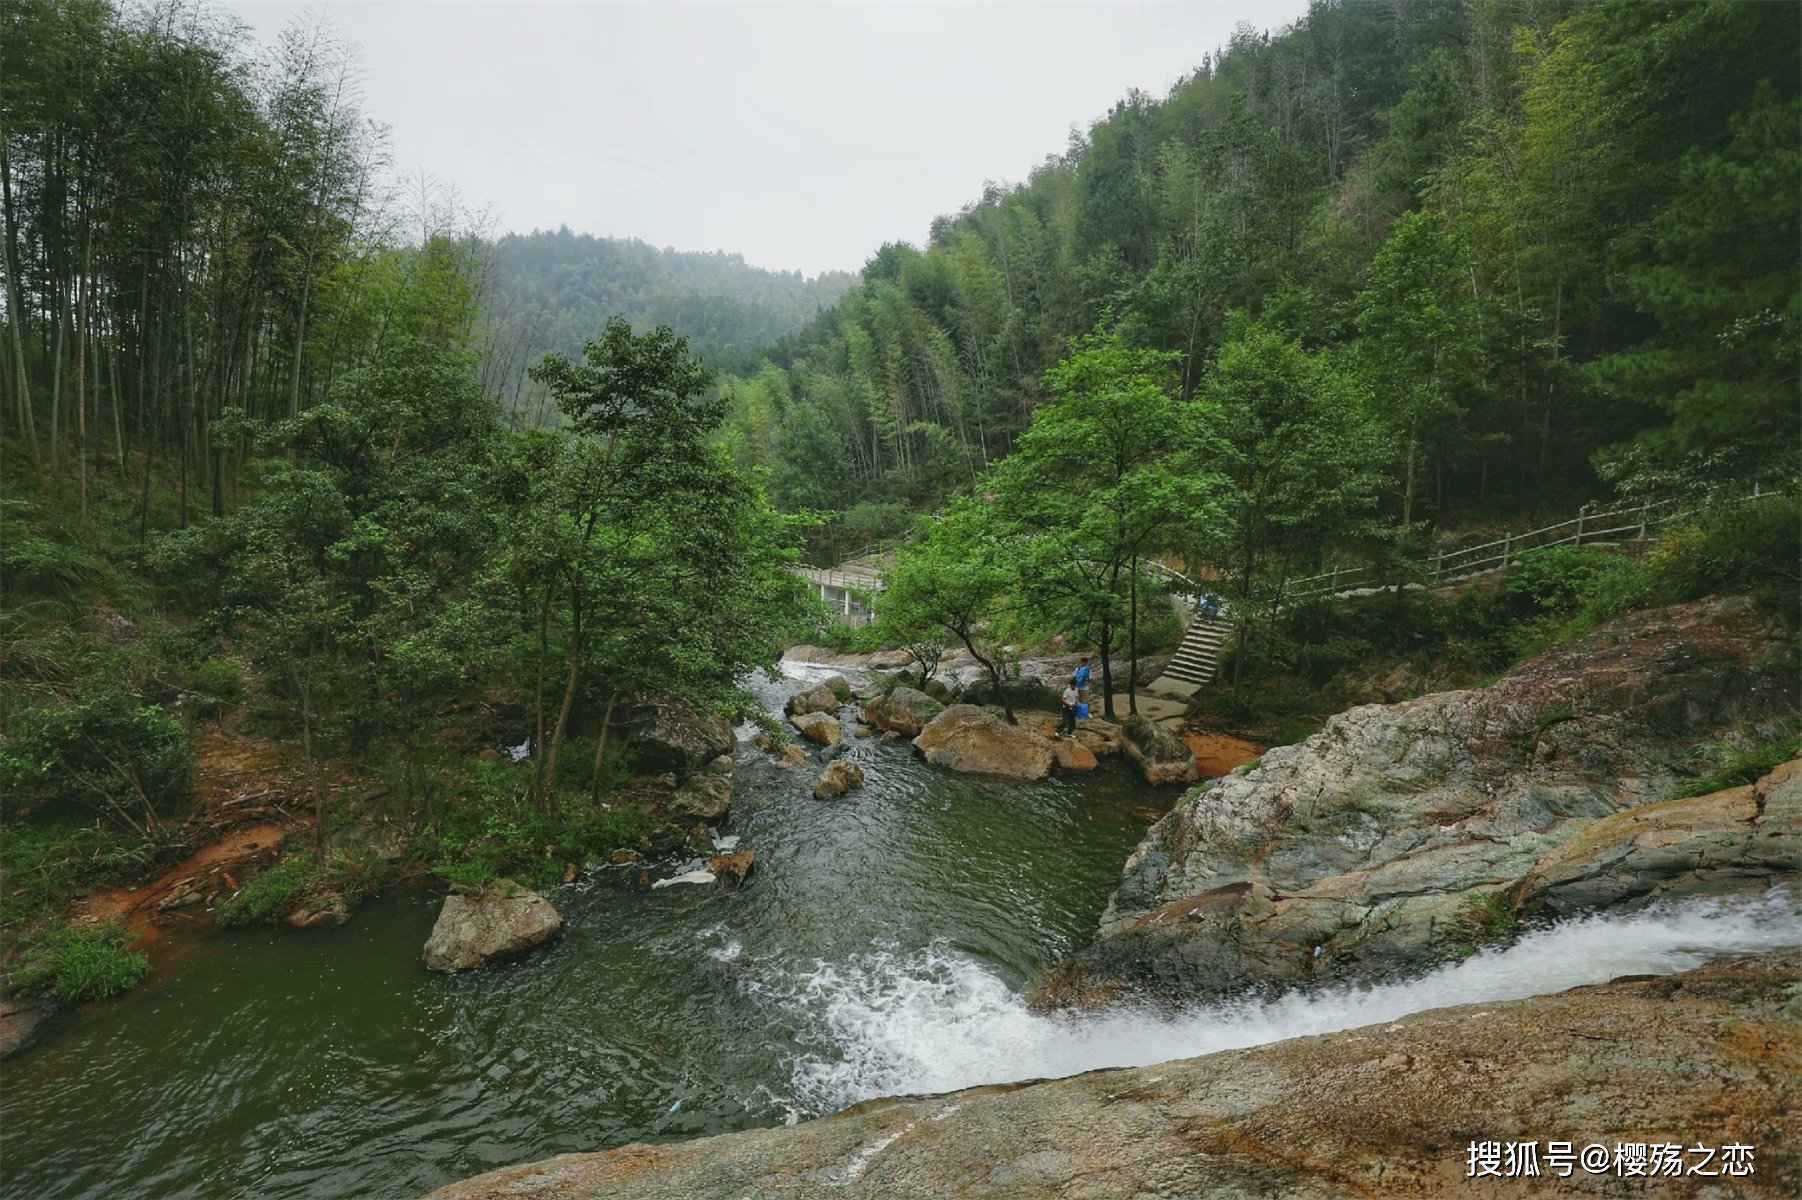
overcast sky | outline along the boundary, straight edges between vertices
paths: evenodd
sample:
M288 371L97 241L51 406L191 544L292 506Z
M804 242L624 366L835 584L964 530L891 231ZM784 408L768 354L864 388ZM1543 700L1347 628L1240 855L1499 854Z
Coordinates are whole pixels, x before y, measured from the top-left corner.
M1160 96L1244 21L1272 31L1300 15L1306 0L1193 0L1189 4L699 5L576 2L452 3L445 0L340 0L326 3L226 0L266 43L295 17L318 12L361 48L368 114L391 126L394 168L407 176L423 171L455 187L471 207L490 207L501 230L568 227L683 249L737 251L758 266L787 270L857 269L884 240L924 241L932 218L978 198L984 179L1015 182L1134 85Z

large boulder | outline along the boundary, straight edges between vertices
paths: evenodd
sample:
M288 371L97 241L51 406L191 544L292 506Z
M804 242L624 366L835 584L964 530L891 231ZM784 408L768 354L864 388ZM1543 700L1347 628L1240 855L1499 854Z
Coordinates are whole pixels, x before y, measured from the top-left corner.
M649 771L675 771L678 775L698 770L720 755L730 755L737 744L731 725L722 718L701 712L683 700L667 696L649 696L636 701L623 715L623 723L634 743L639 764Z
M848 703L853 699L854 693L852 686L844 676L839 674L833 674L820 681L819 686L832 692L841 703Z
M842 730L836 718L823 713L809 713L791 718L791 722L802 735L810 741L822 746L830 747L838 745L842 738Z
M666 804L666 811L670 817L685 823L717 824L728 815L733 791L731 775L710 769L691 776L679 785Z
M1024 728L1010 724L989 710L962 704L947 708L932 719L912 741L929 763L964 772L998 775L1029 780L1047 779L1056 760L1051 740Z
M424 965L434 971L451 972L478 968L488 964L522 955L554 938L563 929L563 917L546 899L508 880L493 880L477 894L454 893L447 896L423 952Z
M941 713L944 706L924 693L908 687L897 687L887 695L872 701L865 708L865 720L876 728L910 737L918 735L925 725Z
M813 687L790 696L785 705L784 711L789 717L815 713L835 714L843 702L833 689L822 683Z
M861 767L847 759L840 758L829 763L820 776L813 790L815 799L824 799L843 795L849 790L862 787L864 780L864 773Z
M1699 752L1744 728L1774 728L1794 719L1798 705L1782 653L1788 633L1746 601L1719 599L1621 617L1570 645L1529 660L1490 686L1350 709L1300 744L1268 750L1259 761L1187 792L1131 855L1103 918L1102 937L1075 960L1090 976L1178 998L1239 990L1249 983L1388 975L1459 955L1535 912L1566 913L1691 891L1760 890L1777 881L1797 881L1793 767L1753 787L1698 801L1669 800Z
M449 1184L427 1200L742 1200L1047 1200L1078 1197L1273 1200L1474 1196L1501 1200L1640 1195L1686 1200L1793 1200L1801 1176L1788 1130L1802 1101L1796 986L1802 951L1723 960L1670 978L1630 978L1528 999L1451 1007L1317 1036L1299 1036L1157 1065L1093 1071L1057 1079L974 1087L951 1094L870 1100L838 1114L797 1124L551 1158ZM1751 1145L1748 1174L1624 1181L1614 1167L1561 1179L1541 1154L1549 1137L1581 1146L1671 1142L1679 1135L1686 1146ZM1508 1169L1502 1145L1533 1147L1539 1174ZM1493 1177L1471 1178L1478 1142L1497 1150ZM1702 1153L1677 1154L1678 1166L1702 1164ZM1029 1075L1030 1062L1001 1066Z
M1126 718L1122 728L1122 748L1126 756L1134 762L1146 782L1155 786L1196 782L1199 775L1194 753L1181 736L1169 729L1138 714Z
M921 684L919 689L935 700L943 704L951 703L955 698L952 688L943 680L935 677L924 680Z

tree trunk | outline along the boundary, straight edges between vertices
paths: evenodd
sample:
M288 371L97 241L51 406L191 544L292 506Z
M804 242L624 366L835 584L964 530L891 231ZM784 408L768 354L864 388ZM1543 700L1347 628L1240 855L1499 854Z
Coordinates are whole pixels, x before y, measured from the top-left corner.
M1111 669L1111 653L1113 630L1111 622L1103 621L1101 628L1101 634L1098 644L1101 662L1104 705L1104 716L1110 721L1117 720L1113 702L1113 687Z
M62 359L66 316L59 283L57 290L55 321L56 334L52 359L52 396L50 432L50 461L53 469L60 463L60 446Z
M535 739L533 745L535 768L533 790L536 795L542 783L545 763L545 722L544 703L546 664L548 645L548 619L552 596L552 589L547 584L542 603L537 655L538 665L535 693Z
M289 418L298 417L302 359L310 293L310 276L311 264L309 255L297 317L294 339L293 356L289 394Z
M84 525L87 518L87 413L86 392L88 363L87 358L87 347L91 338L92 308L91 285L87 274L91 263L91 229L86 239L87 243L79 286L77 316L79 324L76 341L76 399L78 434L77 452L80 493L80 519Z
M579 629L572 630L571 644L567 660L566 684L555 728L552 734L539 799L541 809L548 811L552 809L560 745L565 735L580 675L581 639Z
M310 679L305 672L298 672L302 704L303 726L303 748L309 776L313 786L315 823L314 854L316 863L323 864L325 860L326 840L325 824L326 798L323 776L316 757L313 735L314 715L310 699Z
M972 638L966 629L953 627L951 631L957 635L971 655L988 673L1004 712L1007 721L1010 725L1018 723L1005 688L999 665L999 656L994 660L985 657L977 650Z
M1130 605L1129 614L1129 674L1128 685L1129 713L1136 716L1136 682L1138 662L1137 619L1137 569L1138 557L1135 552L1131 560L1131 578L1129 582Z
M23 347L24 310L18 280L17 229L14 218L9 157L6 150L6 130L0 126L0 197L3 201L0 210L4 216L4 267L6 276L9 324L13 368L16 372L17 398L21 436L27 440L35 460L38 450L35 435L35 424Z
M615 708L616 696L610 693L604 712L601 728L597 738L591 781L591 790L593 798L598 802L601 792L601 772L610 731L611 719Z

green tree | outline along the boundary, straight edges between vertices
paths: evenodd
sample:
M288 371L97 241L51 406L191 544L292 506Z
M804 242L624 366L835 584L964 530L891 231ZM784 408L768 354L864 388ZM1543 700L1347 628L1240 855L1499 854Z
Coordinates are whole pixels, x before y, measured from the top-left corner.
M1370 414L1370 399L1358 375L1325 354L1310 354L1275 329L1240 318L1203 383L1211 433L1224 448L1217 462L1228 483L1219 496L1221 519L1202 530L1191 558L1221 564L1239 634L1238 669L1242 671L1255 627L1281 606L1283 580L1299 569L1318 566L1327 550L1367 533L1376 498L1387 479L1380 466L1388 457L1381 424Z
M1418 475L1426 460L1445 454L1447 441L1481 370L1476 307L1469 284L1469 268L1465 253L1436 216L1422 213L1401 217L1369 268L1369 287L1360 296L1358 355L1371 380L1370 394L1397 434L1402 489L1399 513L1405 529L1414 523Z
M1007 666L1005 646L1019 610L1016 595L1018 543L990 505L974 497L954 501L942 515L922 519L918 536L898 550L881 597L880 620L885 640L924 648L951 638L964 646L988 676L1010 724L1016 721L1006 686Z
M1046 386L1055 398L1037 409L1032 426L1020 437L1015 450L986 480L1020 544L1021 592L1042 625L1076 630L1093 639L1100 652L1104 712L1114 718L1111 656L1123 634L1136 673L1141 562L1150 555L1183 545L1218 518L1225 479L1213 462L1219 448L1209 436L1207 403L1179 396L1175 354L1131 348L1116 335L1094 335L1079 342L1070 356L1046 374ZM1136 685L1128 675L1129 706L1136 712Z

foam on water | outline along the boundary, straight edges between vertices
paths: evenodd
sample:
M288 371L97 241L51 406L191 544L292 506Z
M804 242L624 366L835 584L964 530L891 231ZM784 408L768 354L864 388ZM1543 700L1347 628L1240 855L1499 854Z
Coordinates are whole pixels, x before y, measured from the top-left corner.
M1732 901L1700 900L1657 906L1635 914L1577 918L1528 934L1506 948L1487 951L1409 980L1364 987L1331 987L1261 999L1204 1004L1176 1014L1121 1009L1083 1018L1045 1016L1028 1011L1021 996L983 965L941 947L906 956L880 950L843 965L820 964L784 997L815 1021L818 1046L795 1062L793 1077L797 1098L817 1111L830 1111L875 1096L949 1091L989 1083L1066 1076L1097 1068L1137 1066L1389 1021L1427 1009L1527 998L1631 974L1664 974L1691 968L1719 955L1802 946L1802 908L1778 888L1761 898Z

